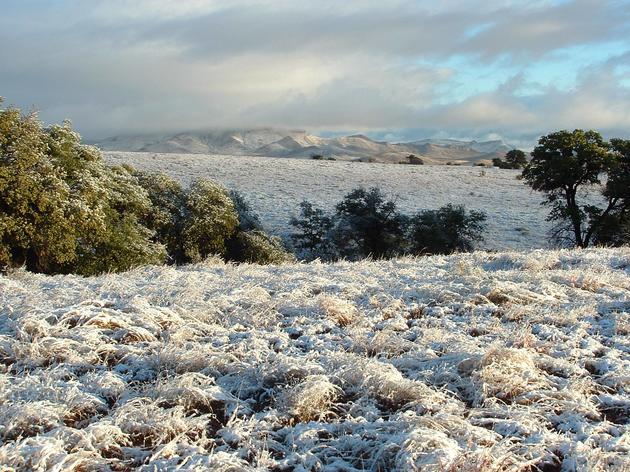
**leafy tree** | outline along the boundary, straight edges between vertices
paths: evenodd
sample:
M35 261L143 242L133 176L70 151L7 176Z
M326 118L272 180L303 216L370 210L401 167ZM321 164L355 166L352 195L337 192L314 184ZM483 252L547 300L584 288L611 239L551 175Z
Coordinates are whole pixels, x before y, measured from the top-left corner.
M594 232L594 240L597 244L617 246L630 243L630 140L616 139L611 139L610 144L611 157L607 171L607 179L603 191L604 197L608 199L608 207L612 207L608 213L604 214Z
M520 169L526 166L528 162L525 152L521 150L516 149L512 149L506 153L505 162L513 169Z
M181 238L186 262L199 262L211 255L217 255L226 256L226 242L236 231L238 227L238 217L233 203L226 189L208 179L198 179L192 183L186 196L185 209Z
M522 150L514 149L507 152L505 156L505 160L500 158L496 158L492 159L493 165L496 167L503 169L518 169L522 168L527 165L528 161L526 155Z
M78 218L79 209L70 203L71 190L61 177L47 151L47 138L35 114L24 116L16 109L0 110L0 269L25 265L31 270L49 272L60 265L73 260L76 256L76 230L70 223L71 219Z
M401 253L405 243L405 226L408 220L398 212L394 201L387 200L379 188L374 187L368 190L361 188L356 189L349 193L344 198L336 207L336 228L333 236L342 256L352 259L358 259L370 256L379 259L392 257Z
M620 165L620 156L609 153L609 146L598 132L578 130L570 131L560 131L541 137L538 145L532 153L532 159L523 172L524 180L534 189L545 193L546 197L545 204L552 208L547 220L556 222L553 238L560 242L566 242L579 247L587 247L593 242L603 225L610 221L610 217L619 211L620 204L624 201L621 195L623 191L618 184L624 182L625 174L624 167ZM579 192L600 183L600 175L610 171L611 182L603 188L606 204L604 208L579 202Z
M291 219L290 224L297 230L290 236L294 246L302 256L308 259L320 258L324 260L330 260L337 257L337 251L332 238L332 232L334 225L333 217L329 216L322 210L315 207L308 201L303 201L300 205L300 215Z
M467 213L463 205L455 205L449 204L437 210L429 210L421 211L411 219L410 228L410 240L411 252L415 254L446 254L458 251L471 251L474 247L474 243L483 240L482 234L485 228L486 215L482 212L473 210Z
M0 270L25 265L28 270L47 273L63 273L74 272L87 275L108 271L125 270L136 265L161 262L164 256L164 248L151 240L151 231L140 223L140 219L152 208L147 196L127 169L106 167L97 149L81 144L79 135L72 130L69 122L44 129L35 114L23 116L18 109L10 108L0 111Z

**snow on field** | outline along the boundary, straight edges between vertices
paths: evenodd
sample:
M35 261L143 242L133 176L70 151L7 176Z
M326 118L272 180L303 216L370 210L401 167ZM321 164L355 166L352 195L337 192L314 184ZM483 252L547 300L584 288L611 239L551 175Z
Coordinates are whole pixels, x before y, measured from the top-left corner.
M375 262L271 266L229 265L216 261L194 266L145 268L122 274L89 278L36 275L20 271L0 278L0 463L16 470L378 471L401 470L446 471L552 470L611 471L630 470L630 248L608 250L481 253Z
M549 225L545 220L548 210L540 205L542 197L516 178L520 171L490 168L446 166L423 166L288 159L261 157L177 154L128 153L105 153L106 160L112 163L129 163L142 170L162 170L185 183L198 176L209 177L243 193L268 229L276 234L285 236L290 230L289 219L299 213L299 203L305 199L329 210L350 191L360 186L379 186L391 197L396 198L401 210L410 214L421 209L435 209L448 203L463 204L468 208L482 210L488 214L488 228L483 248L496 250L505 249L525 249L546 247Z

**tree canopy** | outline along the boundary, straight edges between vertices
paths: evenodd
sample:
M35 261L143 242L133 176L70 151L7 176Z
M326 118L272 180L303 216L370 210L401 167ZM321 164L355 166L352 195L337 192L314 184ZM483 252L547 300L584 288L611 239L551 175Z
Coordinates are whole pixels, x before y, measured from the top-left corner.
M105 166L97 149L81 144L79 135L73 131L69 122L45 128L34 114L23 115L17 108L0 109L0 270L24 265L29 270L47 273L63 273L74 272L86 275L108 271L124 270L138 264L161 263L165 256L164 247L152 239L152 231L139 222L151 209L151 203L147 195L127 168Z
M538 144L532 153L532 159L523 172L524 180L534 189L545 193L546 197L544 204L552 207L548 219L556 223L553 236L554 240L585 248L593 243L607 244L610 237L605 235L616 231L613 227L622 223L627 214L629 200L627 195L629 186L628 142L623 140L614 140L610 143L606 142L598 132L590 130L586 131L577 129L573 131L560 131L541 137ZM606 202L599 206L584 202L582 193L602 183L602 177L607 177L600 190Z
M525 153L521 150L516 149L512 149L505 154L505 159L498 158L494 158L492 161L494 166L498 167L502 169L520 169L527 165L528 161Z

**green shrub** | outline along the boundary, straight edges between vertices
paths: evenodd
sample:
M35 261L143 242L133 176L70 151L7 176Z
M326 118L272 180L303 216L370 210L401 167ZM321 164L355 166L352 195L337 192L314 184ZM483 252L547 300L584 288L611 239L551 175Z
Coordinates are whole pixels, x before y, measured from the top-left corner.
M256 215L250 205L242 194L235 190L231 190L229 194L238 216L239 224L239 231L263 230L262 224L257 214Z
M228 243L228 259L237 262L242 262L260 264L277 264L296 260L284 247L280 238L269 235L263 231L259 230L251 230L249 231L239 231Z
M168 253L169 261L175 263L181 263L185 261L181 234L186 202L186 193L179 182L164 173L135 172L140 184L147 192L154 209L145 216L143 223L155 233L154 238L165 246Z
M92 206L92 212L86 218L90 224L79 240L76 262L64 268L63 272L69 272L85 275L90 275L106 272L115 272L124 271L140 265L164 263L167 254L163 245L154 240L154 232L141 223L154 209L149 198L136 179L125 167L104 167L100 169L101 184L105 195L99 206Z
M185 210L180 238L181 238L185 262L199 262L211 255L226 256L226 243L235 233L239 223L235 207L226 189L216 183L206 179L198 179L192 183L186 195Z
M446 254L458 251L469 251L473 249L475 242L484 240L482 234L485 227L484 223L486 216L483 212L473 211L467 212L463 205L455 205L449 204L437 210L429 210L421 211L410 220L410 248L412 253L417 254L427 253L432 254Z
M492 159L493 165L496 167L503 169L520 169L526 166L528 162L526 155L523 151L516 149L512 149L505 154L505 160L500 158L496 158Z
M230 261L266 264L285 262L291 258L279 239L266 234L259 219L243 196L235 190L228 192L217 184L207 180L199 180L193 183L189 189L183 189L179 183L165 174L136 172L139 182L146 190L153 205L153 210L143 222L154 231L155 239L167 247L170 262L180 264L200 261L211 255L218 255Z
M17 108L0 110L0 270L24 265L28 270L52 274L73 272L88 275L109 271L124 270L139 264L162 262L165 253L162 245L152 242L151 231L139 222L151 209L151 204L146 193L127 169L106 167L97 149L81 144L79 135L72 130L69 123L44 128L34 114L24 116Z
M361 188L356 189L346 195L342 201L336 206L335 227L333 234L334 241L341 255L349 259L361 259L369 256L378 259L394 257L404 251L406 218L398 212L394 201L386 200L384 195L379 188L374 187L368 190Z
M482 233L485 228L484 222L487 216L482 212L474 211L467 212L462 205L448 205L437 210L425 210L411 218L398 212L394 201L386 200L382 192L377 188L373 188L368 191L358 188L346 195L337 206L334 214L329 215L306 201L302 202L300 216L292 218L291 223L296 229L291 237L299 257L307 260L320 259L327 261L343 258L354 260L370 257L378 259L387 259L410 253L417 254L436 253L445 254L457 251L471 251L475 242L483 240Z
M322 210L315 207L308 201L303 201L300 205L300 215L291 219L290 223L295 229L294 233L291 235L291 239L300 257L309 260L320 258L323 260L334 260L338 255L338 251L332 239L331 233L334 225L333 218L329 216Z

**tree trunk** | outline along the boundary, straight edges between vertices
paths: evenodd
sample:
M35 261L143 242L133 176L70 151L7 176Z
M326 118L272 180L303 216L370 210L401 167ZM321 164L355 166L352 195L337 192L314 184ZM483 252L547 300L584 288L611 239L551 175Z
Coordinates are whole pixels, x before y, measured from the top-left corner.
M569 212L569 215L573 229L575 239L575 243L577 247L584 248L588 246L588 242L584 241L582 231L582 222L579 209L576 202L576 189L572 188L566 191L567 208Z

